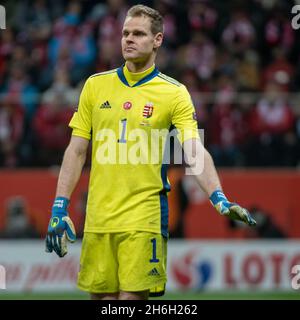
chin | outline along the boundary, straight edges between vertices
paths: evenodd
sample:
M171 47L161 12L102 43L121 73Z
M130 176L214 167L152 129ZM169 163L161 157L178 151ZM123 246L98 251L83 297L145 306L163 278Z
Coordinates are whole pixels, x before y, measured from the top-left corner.
M139 58L139 57L134 54L131 54L125 53L123 56L125 60L134 62L140 59Z

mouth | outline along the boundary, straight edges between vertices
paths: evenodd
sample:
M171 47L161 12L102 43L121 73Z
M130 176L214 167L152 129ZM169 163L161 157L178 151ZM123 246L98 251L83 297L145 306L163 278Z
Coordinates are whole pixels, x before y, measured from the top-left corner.
M136 49L132 47L126 47L125 50L127 52L135 51Z

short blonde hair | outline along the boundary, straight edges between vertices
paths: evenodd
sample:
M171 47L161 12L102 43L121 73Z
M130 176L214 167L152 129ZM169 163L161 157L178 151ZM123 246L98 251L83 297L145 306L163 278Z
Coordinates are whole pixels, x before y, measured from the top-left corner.
M139 17L144 15L145 16L149 17L151 21L151 31L154 35L160 32L163 33L163 18L160 13L156 10L147 6L143 5L135 5L129 9L127 13L127 17Z

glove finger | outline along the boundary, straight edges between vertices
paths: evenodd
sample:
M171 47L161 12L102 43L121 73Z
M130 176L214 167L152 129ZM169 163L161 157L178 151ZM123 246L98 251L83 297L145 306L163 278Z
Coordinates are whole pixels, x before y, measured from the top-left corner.
M54 234L52 233L50 233L50 240L51 246L53 251L56 252L55 250L54 243Z
M242 221L243 221L247 224L249 224L249 216L246 210L243 208L239 206L237 206L236 211L239 215L240 216Z
M242 214L243 214L245 218L245 222L250 226L254 226L256 225L256 221L252 218L248 210L244 208L242 208Z
M45 244L46 246L45 251L50 253L54 250L53 249L51 241L51 236L52 235L48 234L46 236Z
M58 245L58 240L59 236L55 234L54 234L52 238L52 242L53 248L55 252L59 257L61 256L61 252L60 249Z
M256 226L257 222L256 224L255 218L254 220L249 214L249 225L252 226Z
M233 205L230 209L230 217L235 220L239 220L247 224L248 224L248 216L245 210L246 209L244 209L238 205Z
M242 211L242 208L240 206L236 205L232 205L230 208L230 214L229 214L231 219L238 220L245 222L245 217Z
M66 232L63 232L65 233L61 236L63 237L59 237L60 249L61 247L60 252L61 253L60 257L64 257L67 254L68 250L67 252L67 247Z
M237 218L233 217L232 218L240 220L244 222L250 226L254 226L256 225L256 221L252 218L248 210L237 205L235 205L230 208L232 213L233 211Z
M49 240L50 238L49 242L50 240L50 245L52 249L52 252L53 250L56 254L57 252L56 253L55 242L55 238L54 240L55 236L53 232L51 234L50 232Z
M75 242L76 240L76 233L74 225L71 219L67 216L62 219L66 224L66 235L67 239L71 242Z
M62 237L61 236L57 236L56 239L56 244L58 252L59 257L63 257L64 255L62 252L62 244L61 246L62 240L61 241Z

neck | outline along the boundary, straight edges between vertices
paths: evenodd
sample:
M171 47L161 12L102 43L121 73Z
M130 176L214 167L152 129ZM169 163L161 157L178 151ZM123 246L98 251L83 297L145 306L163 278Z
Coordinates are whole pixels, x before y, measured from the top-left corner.
M126 61L126 65L129 71L133 73L139 73L144 71L150 68L154 63L154 59L150 59L146 61L135 62L131 61Z

